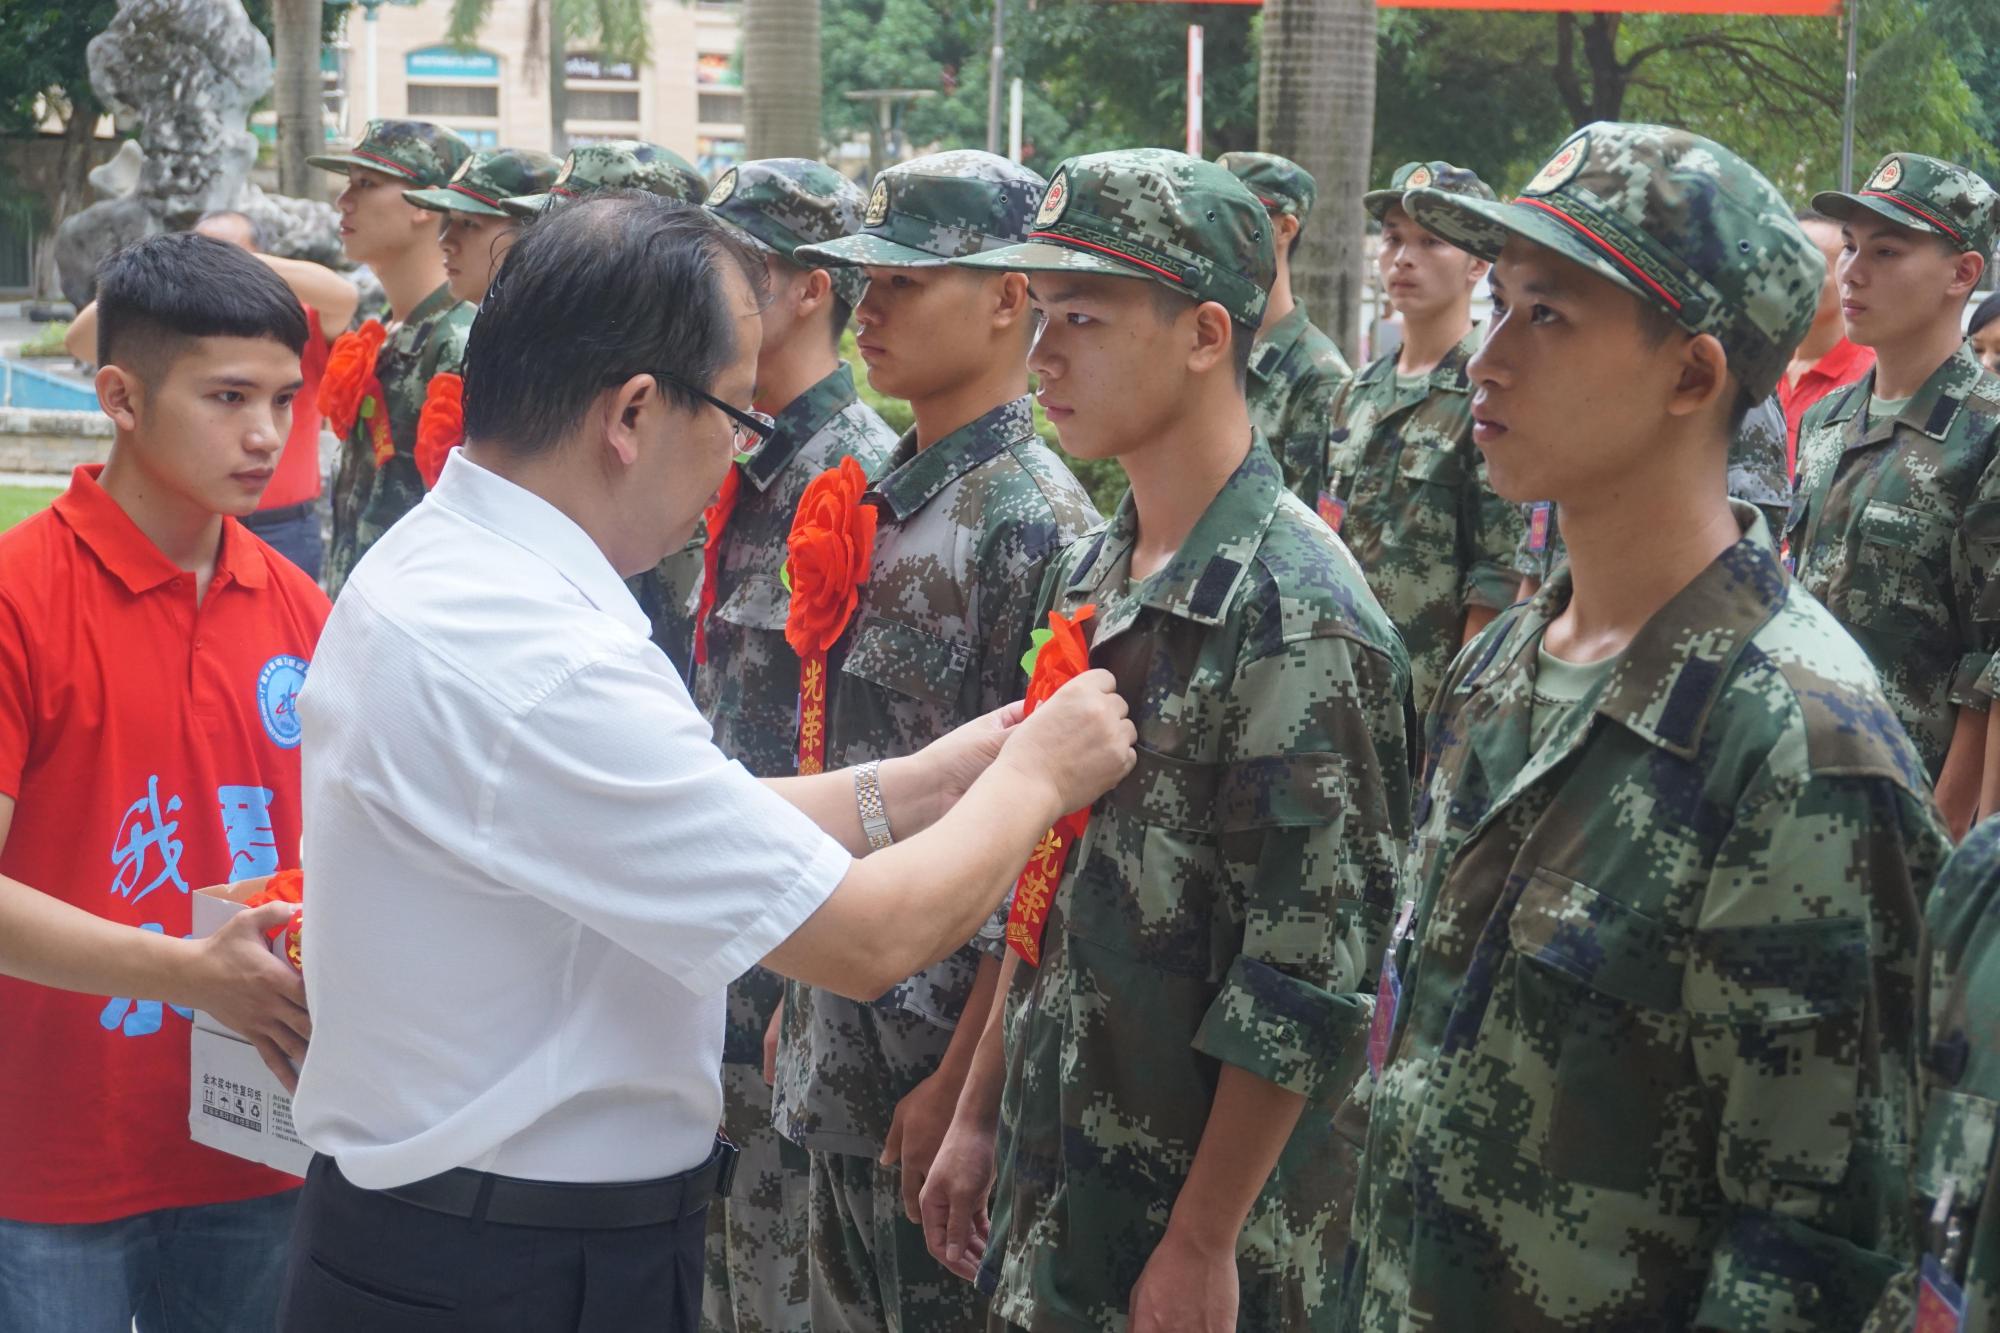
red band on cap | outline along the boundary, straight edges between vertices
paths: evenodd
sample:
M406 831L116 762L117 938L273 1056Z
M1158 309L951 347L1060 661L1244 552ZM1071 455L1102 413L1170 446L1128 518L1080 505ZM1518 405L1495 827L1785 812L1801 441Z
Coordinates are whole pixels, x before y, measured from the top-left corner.
M577 197L574 191L560 186L553 186L549 189L548 193L560 195L567 197L573 198Z
M382 163L394 171L414 180L420 179L417 173L408 167L393 160L357 147L351 150L352 155L367 158L373 161Z
M446 186L449 190L463 194L491 207L496 208L502 208L501 204L497 201L457 183L453 183Z
M1111 247L1052 232L1036 231L1028 234L1028 239L1042 238L1102 252L1147 269L1184 286L1186 279L1163 268Z
M1954 239L1963 243L1964 238L1960 232L1922 209L1898 197L1880 191L1863 189L1860 193L1866 196L1884 199L1924 219L1942 230Z
M1682 303L1640 268L1619 249L1597 233L1570 215L1542 201L1525 197L1517 197L1515 203L1540 209L1556 217L1587 237L1666 302L1678 313L1682 308Z

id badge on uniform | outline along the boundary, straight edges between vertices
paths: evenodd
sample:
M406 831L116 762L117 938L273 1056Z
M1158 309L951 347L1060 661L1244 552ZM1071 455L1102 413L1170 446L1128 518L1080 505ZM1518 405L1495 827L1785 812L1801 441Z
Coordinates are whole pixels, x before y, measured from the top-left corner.
M1964 1298L1962 1289L1935 1255L1926 1253L1922 1261L1916 1314L1912 1333L1960 1333L1964 1315Z
M1402 983L1395 957L1401 942L1407 937L1415 905L1413 900L1404 900L1384 955L1378 986L1375 1009L1368 1039L1368 1057L1371 1074L1379 1079L1385 1065L1387 1052L1400 1006Z
M1536 502L1530 506L1528 550L1538 553L1547 550L1553 502Z

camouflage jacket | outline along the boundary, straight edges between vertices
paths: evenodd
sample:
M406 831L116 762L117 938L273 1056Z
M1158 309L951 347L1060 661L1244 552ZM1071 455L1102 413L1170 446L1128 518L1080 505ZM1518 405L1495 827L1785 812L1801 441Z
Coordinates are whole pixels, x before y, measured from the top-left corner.
M337 596L358 559L400 518L421 500L426 489L414 463L418 420L432 376L461 369L466 341L476 308L452 298L447 287L440 287L419 303L379 348L375 369L386 397L394 455L378 470L365 423L359 421L343 443L331 493L332 525L325 578L329 595Z
M1333 1135L1331 1113L1361 1067L1374 976L1388 932L1409 825L1413 725L1407 660L1395 632L1339 541L1285 487L1261 436L1168 564L1133 587L1129 575L1137 521L1129 494L1101 537L1077 543L1050 573L1043 602L1066 613L1093 604L1091 664L1114 672L1139 733L1138 767L1098 803L1048 912L1041 967L1019 969L1010 999L992 1239L980 1278L998 1316L1033 1333L1120 1329L1132 1286L1158 1243L1196 1152L1224 1063L1303 1095L1308 1105L1239 1236L1240 1328L1259 1332L1329 1327L1352 1199L1354 1146Z
M1261 430L1281 466L1287 486L1311 506L1329 423L1327 413L1337 388L1353 374L1337 345L1308 319L1304 306L1297 304L1285 318L1258 332L1249 363L1248 398L1253 424Z
M1914 1157L1911 1224L1923 1252L1944 1264L1966 1294L1962 1333L2000 1333L2000 1153L2000 1050L1992 1036L2000 1027L2000 820L1988 819L1978 826L1948 860L1926 907L1930 933L1923 992L1929 1002L1924 1032L1926 1110ZM1868 1333L1910 1333L1920 1268L1913 1262L1892 1286L1867 1326ZM1952 1198L1942 1227L1933 1221L1933 1212L1946 1191Z
M1415 703L1423 709L1462 644L1465 613L1472 606L1500 609L1514 601L1525 568L1515 562L1524 527L1520 507L1497 497L1488 482L1484 461L1471 440L1470 385L1465 369L1480 336L1470 332L1416 388L1399 387L1394 354L1375 361L1336 392L1330 407L1331 431L1316 495L1303 497L1329 517L1365 572L1372 590L1402 635L1410 657Z
M1558 717L1539 751L1529 745L1539 641L1571 592L1565 566L1534 599L1506 611L1458 659L1426 724L1428 752L1412 847L1413 928L1393 947L1401 997L1380 1077L1365 1082L1341 1113L1343 1131L1365 1139L1347 1303L1350 1329L1658 1330L1694 1328L1783 1333L1855 1328L1906 1253L1905 1160L1911 1127L1920 900L1947 850L1917 757L1889 709L1867 660L1824 609L1789 581L1762 524L1737 503L1744 535L1655 615L1586 698Z
M845 363L778 412L776 430L741 467L740 490L719 551L716 597L707 630L708 661L694 671L693 696L720 749L759 777L791 776L797 769L798 660L783 636L790 595L778 575L787 558L787 536L806 483L845 457L854 457L872 477L897 441L894 432L856 395L851 369ZM783 991L782 979L757 966L729 987L724 1062L761 1066L764 1031Z
M1774 540L1785 534L1791 494L1787 456L1787 433L1784 412L1776 395L1751 408L1733 439L1728 457L1727 487L1731 498L1754 506L1763 517ZM1553 504L1542 502L1523 506L1524 522L1517 563L1525 574L1544 583L1566 556Z
M1885 693L1934 779L1943 764L1959 705L1986 709L1989 699L1975 688L2000 638L2000 471L1994 465L2000 440L2000 379L1984 372L1967 345L1937 370L1895 419L1868 422L1875 371L1809 409L1799 432L1799 476L1791 518L1790 547L1799 579L1861 644L1881 674Z
M919 452L913 432L904 436L866 498L880 509L872 569L846 633L829 656L828 768L910 753L965 722L1021 697L1026 682L1019 661L1029 641L1037 587L1051 557L1099 521L1091 500L1062 462L1034 434L1028 397L1002 405ZM873 1156L881 1151L895 1103L937 1068L982 958L999 956L1005 917L998 917L965 947L867 1006L793 983L788 986L774 1109L780 1132L809 1148Z

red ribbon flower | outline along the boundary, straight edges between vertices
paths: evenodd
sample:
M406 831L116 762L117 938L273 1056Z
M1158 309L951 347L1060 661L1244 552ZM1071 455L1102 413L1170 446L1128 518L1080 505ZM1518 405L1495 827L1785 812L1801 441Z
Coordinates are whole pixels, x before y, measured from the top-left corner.
M434 376L427 386L426 399L420 412L416 438L415 461L426 488L435 487L451 450L460 446L464 441L463 379L458 373L444 372Z
M878 515L874 507L860 503L868 482L860 464L848 456L809 483L801 499L788 539L786 578L791 597L784 634L800 660L799 772L804 775L824 771L827 653L839 639L858 605L858 589L869 576Z
M301 870L293 869L278 872L269 879L265 888L245 901L245 909L254 908L270 902L302 903L303 875ZM301 935L302 927L302 908L295 911L287 922L266 932L267 938L275 940L283 935L284 955L295 969L302 969Z
M703 552L703 572L695 623L694 658L697 665L705 665L708 659L707 634L709 618L716 602L718 569L723 537L737 501L741 480L740 467L732 463L721 484L714 502L705 508L703 515L705 530Z
M1017 882L1006 926L1007 946L1032 967L1040 963L1042 937L1048 912L1070 850L1080 842L1089 822L1089 806L1061 816L1039 842ZM1085 605L1068 617L1051 610L1048 629L1034 632L1033 645L1022 661L1030 676L1026 693L1024 716L1030 714L1069 681L1089 669L1089 644L1081 625L1094 616L1094 606Z
M343 334L331 346L319 390L319 406L338 435L346 440L359 422L366 422L377 467L383 466L394 451L387 418L386 396L376 372L377 357L387 335L383 324L371 318L356 329Z

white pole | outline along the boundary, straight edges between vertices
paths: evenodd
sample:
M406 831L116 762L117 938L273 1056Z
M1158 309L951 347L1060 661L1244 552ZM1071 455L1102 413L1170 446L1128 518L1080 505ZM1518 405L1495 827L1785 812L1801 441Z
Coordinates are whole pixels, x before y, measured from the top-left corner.
M1010 83L1009 125L1008 132L1008 155L1010 160L1018 165L1022 160L1023 102L1023 80L1017 76Z
M1203 82L1203 27L1190 24L1188 32L1187 77L1187 119L1186 152L1191 156L1202 157Z
M1859 0L1848 0L1845 9L1847 32L1843 111L1840 179L1842 191L1851 191L1853 187L1854 164L1855 113L1857 89L1857 52L1858 42Z
M366 55L366 118L372 120L379 117L379 49L377 12L380 4L368 4L365 9Z

